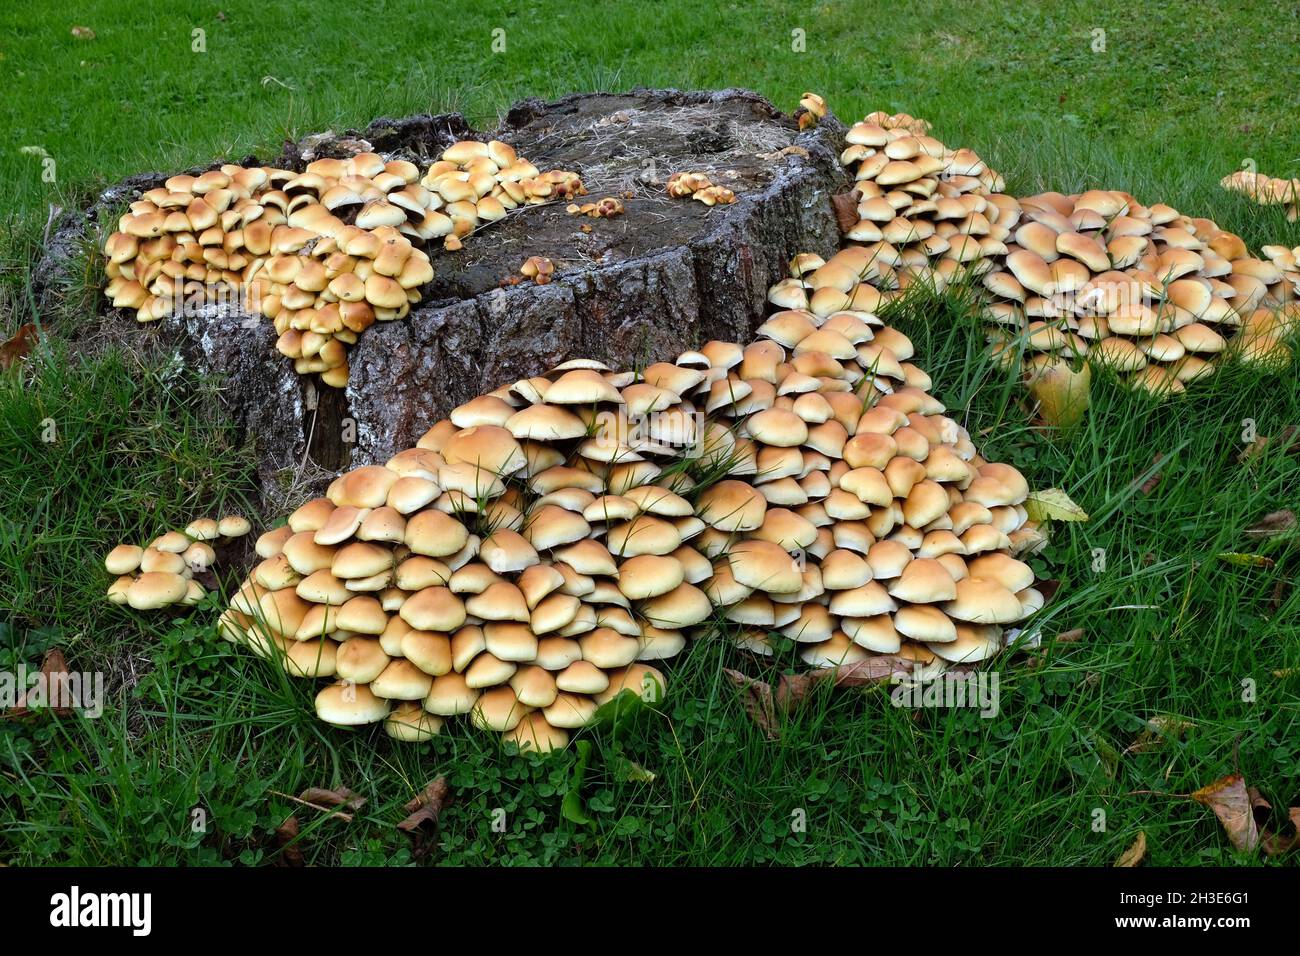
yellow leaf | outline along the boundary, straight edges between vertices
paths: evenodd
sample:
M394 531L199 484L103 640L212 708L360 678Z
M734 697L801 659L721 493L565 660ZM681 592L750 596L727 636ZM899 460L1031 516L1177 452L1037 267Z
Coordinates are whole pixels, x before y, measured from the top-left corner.
M1115 862L1115 867L1128 868L1139 866L1146 854L1146 839L1144 831L1139 831L1134 843Z
M1041 522L1053 519L1072 522L1084 522L1089 520L1089 515L1063 491L1054 487L1045 490L1031 492L1024 504L1028 517L1032 520Z
M1251 567L1268 568L1274 565L1274 559L1263 555L1247 553L1227 552L1216 555L1218 559L1230 564L1243 567Z

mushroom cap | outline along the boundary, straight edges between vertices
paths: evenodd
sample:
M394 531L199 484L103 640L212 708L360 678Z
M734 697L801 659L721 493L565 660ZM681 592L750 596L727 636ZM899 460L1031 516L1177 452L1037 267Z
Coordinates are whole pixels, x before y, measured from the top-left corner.
M956 625L957 639L950 642L928 644L927 647L937 656L947 661L957 663L971 663L985 660L995 655L1002 649L1001 632L998 627L991 625L975 625L957 621Z
M645 554L628 558L618 566L618 588L629 600L642 600L666 594L683 584L686 572L681 562L672 556Z
M750 436L766 445L777 447L792 447L801 445L808 440L809 434L808 424L792 411L775 407L771 407L755 413L746 421L746 427Z
M480 546L479 555L493 571L499 574L519 572L538 564L540 559L537 550L522 534L507 528L498 528L485 538Z
M342 579L355 579L366 578L392 569L394 562L393 553L389 548L367 541L354 541L338 549L334 556L330 570L335 577Z
M507 621L492 621L484 625L483 632L487 651L502 661L513 662L529 662L535 659L538 645L537 638L526 624Z
M435 677L423 705L425 710L433 714L445 716L470 713L481 692L469 686L464 675L456 672L452 672Z
M567 371L554 381L546 390L546 403L551 404L592 404L600 402L623 403L623 398L619 392L598 370L578 368Z
M1001 552L982 555L968 562L968 571L971 576L992 581L1013 592L1017 592L1029 587L1034 583L1035 575L1029 565Z
M940 608L930 605L906 605L895 612L893 618L894 627L899 633L915 640L927 642L948 642L957 639L954 623Z
M505 621L522 622L527 623L531 617L522 591L513 583L503 580L492 583L483 591L468 598L464 605L468 614L486 621L500 622Z
M543 708L549 706L555 701L558 693L556 679L548 670L536 665L520 667L510 678L509 683L521 703L531 707Z
M152 542L151 548L161 552L180 554L188 548L191 542L186 535L178 531L168 531Z
M535 511L528 517L523 535L536 550L546 550L555 548L581 540L589 534L591 529L587 521L579 514L556 505L548 504Z
M375 508L385 504L389 491L400 475L383 466L371 465L357 468L346 473L332 483L327 493L330 500L338 507Z
M435 677L448 673L452 670L452 658L450 638L446 635L412 629L403 634L400 641L400 648L402 655L413 663L423 672Z
M621 557L629 558L647 554L656 555L668 555L682 544L681 533L674 525L658 517L642 514L629 521L619 523L608 529L606 538L610 552Z
M111 550L105 558L104 563L106 569L109 573L117 575L127 575L136 571L139 567L145 550L137 545L119 544Z
M290 514L287 522L293 533L318 530L323 527L334 511L336 506L327 498L322 497L310 500L302 505Z
M382 673L390 661L390 656L384 651L380 641L373 637L363 636L352 636L339 645L335 655L336 674L341 679L359 684L368 684Z
M888 613L864 618L844 618L840 626L853 642L869 650L879 653L897 653L901 646L901 638L894 626L893 620Z
M712 612L712 606L706 594L694 585L682 583L669 591L643 601L639 609L644 618L654 627L669 630L690 627L707 619Z
M433 557L446 557L455 554L465 547L469 539L469 533L465 526L454 517L434 508L416 513L407 519L404 542L413 553Z
M417 742L427 740L441 732L443 721L440 717L426 711L419 702L408 701L398 705L384 720L384 731L392 738L406 742Z
M586 726L594 717L598 708L596 702L586 693L559 693L555 701L543 711L548 723L553 727L575 729ZM604 686L608 686L607 678Z
M135 610L152 610L180 602L187 594L187 580L179 574L169 572L155 571L140 574L126 590L126 602Z
M645 703L658 704L665 699L667 684L663 674L651 666L638 662L610 672L609 676L610 682L607 688L593 697L597 705L602 705L611 700L624 690L629 690L637 694Z
M367 685L342 682L323 688L315 697L316 715L324 722L340 726L352 726L368 724L382 720L389 714L391 706L389 701L375 695Z
M513 414L504 425L515 438L543 441L556 441L584 437L588 428L579 417L562 407L544 404L534 404Z
M400 617L415 629L442 632L455 632L465 623L467 612L464 603L446 587L440 586L425 587L406 599L398 613Z
M460 431L444 445L441 453L448 464L463 463L470 464L498 475L510 475L526 467L527 461L521 447L513 434L506 428L493 424L471 426Z
M915 558L907 564L900 576L892 582L889 588L889 594L900 601L921 604L952 600L956 595L956 583L943 564L932 558Z
M327 677L334 676L336 669L336 654L338 645L334 641L323 639L290 641L281 660L286 672L294 676L305 677Z
M287 524L268 531L259 536L255 544L255 553L264 559L273 557L281 553L284 545L294 533L293 529Z
M803 586L802 570L791 555L777 544L760 540L746 540L734 545L727 556L735 580L742 585L776 594L798 592Z
M251 532L251 523L241 515L229 515L221 518L217 523L218 535L225 537L241 537Z
M1012 592L998 583L971 576L957 582L955 599L944 604L943 608L946 613L957 620L980 624L1006 624L1015 622L1025 616L1024 608Z
M475 703L471 711L471 718L474 724L481 729L502 732L511 731L534 709L519 702L513 689L508 686L500 686L484 691Z
M599 667L607 670L624 666L632 663L639 652L638 642L633 638L621 634L609 627L599 627L584 634L578 639L582 649L583 659Z
M699 517L712 527L729 532L752 531L761 526L767 510L767 503L763 495L750 485L735 479L728 479L716 483L701 493L698 499L696 512Z
M503 742L515 744L521 752L532 751L547 753L566 746L570 737L565 730L551 724L543 712L534 712L526 715L514 728L503 733Z
M198 518L191 522L185 529L185 534L190 538L196 541L208 541L213 540L220 536L218 522L211 518Z

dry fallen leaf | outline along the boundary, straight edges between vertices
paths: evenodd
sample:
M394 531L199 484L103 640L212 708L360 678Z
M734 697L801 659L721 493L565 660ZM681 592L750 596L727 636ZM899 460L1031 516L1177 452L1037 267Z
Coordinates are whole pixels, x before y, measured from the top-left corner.
M1140 830L1134 842L1116 861L1114 866L1120 868L1130 868L1138 866L1145 859L1147 845L1145 833Z
M1259 833L1254 814L1254 807L1243 777L1234 773L1192 793L1190 798L1211 808L1219 819L1230 841L1237 850L1254 851L1259 845Z
M1087 411L1090 401L1091 370L1085 363L1077 372L1063 361L1046 369L1033 377L1029 384L1029 391L1038 404L1038 412L1043 422L1050 426L1067 429L1077 425Z
M281 851L276 861L276 866L296 868L305 866L305 858L297 842L300 832L300 826L296 817L291 815L275 831L278 846Z
M440 776L427 784L421 792L404 806L409 815L396 826L407 833L418 831L427 821L436 825L449 790L445 776Z
M913 674L913 662L897 655L879 654L864 660L836 667L822 668L795 675L782 675L774 692L769 684L731 669L724 669L723 674L744 692L743 704L750 717L764 732L770 740L779 737L777 714L790 712L802 703L817 685L828 682L834 687L862 687L887 681L895 674L906 676ZM947 673L964 673L966 668L948 668Z
M1267 855L1272 856L1280 855L1300 846L1300 807L1293 807L1288 809L1288 815L1293 831L1291 837L1286 837L1266 832L1262 833L1261 840L1264 851Z
M1090 516L1061 489L1050 488L1031 492L1024 504L1028 517L1033 521L1058 520L1070 522L1087 522Z
M1281 445L1285 452L1292 453L1300 450L1300 426L1292 425L1287 425L1281 431L1276 439L1260 435L1238 455L1238 462L1247 463L1264 452L1269 445L1275 443Z
M73 707L55 703L69 700L71 696L70 680L64 655L60 648L52 648L44 654L40 670L43 687L43 701L35 711L28 704L27 689L19 696L14 705L6 711L5 716L17 718L25 717L37 713L49 712L59 716L66 716L73 713Z
M11 367L17 362L29 355L36 342L37 336L37 328L34 324L28 323L20 327L14 335L0 346L0 369L7 369Z
M857 201L853 192L837 194L832 197L833 207L841 232L849 232L857 223L859 219L857 212Z
M331 817L335 817L349 823L353 821L352 814L330 808L342 806L352 810L360 809L367 799L354 793L348 788L341 786L332 790L321 788L308 788L297 797L275 790L268 791L275 795L315 809L328 812Z
M1279 510L1265 515L1260 521L1246 529L1243 534L1247 536L1258 537L1269 537L1283 534L1295 528L1297 523L1295 514L1289 510Z
M771 687L765 682L754 679L738 671L731 669L724 669L723 674L745 693L743 701L746 710L751 718L765 733L769 739L774 739L780 735L777 729L772 691Z
M1154 490L1161 480L1162 476L1160 471L1156 470L1140 486L1140 491L1144 494L1148 495ZM1155 469L1164 461L1166 457L1164 453L1157 453L1153 458L1150 467Z

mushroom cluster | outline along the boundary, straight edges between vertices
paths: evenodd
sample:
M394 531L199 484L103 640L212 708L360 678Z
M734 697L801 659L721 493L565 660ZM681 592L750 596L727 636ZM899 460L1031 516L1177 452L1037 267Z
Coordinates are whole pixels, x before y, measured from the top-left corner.
M1010 365L1022 361L1029 377L1081 357L1121 372L1132 385L1157 394L1182 392L1186 383L1212 373L1216 356L1226 352L1266 366L1290 360L1286 338L1297 326L1293 287L1278 264L1251 257L1241 239L1208 219L1187 217L1166 204L1144 206L1126 192L1095 189L1071 196L1050 192L1020 199L1005 194L1003 179L969 149L952 150L928 134L929 125L904 114L876 114L850 128L841 161L854 170L857 221L844 232L851 245L823 264L816 256L796 257L791 277L772 287L770 301L788 308L807 308L822 316L843 307L874 309L919 283L940 291L952 282L976 277L988 297L989 342L994 357Z
M197 176L173 176L135 201L105 241L107 296L115 307L135 309L139 321L155 321L195 303L239 295L243 311L258 312L275 323L278 350L293 361L299 374L319 373L322 383L343 388L348 378L347 348L373 322L401 319L420 298L419 288L434 278L427 247L440 238L446 248L460 248L460 239L519 206L565 199L585 192L576 173L559 170L543 173L503 142L462 141L449 146L422 176L415 163L363 151L345 159L318 158L301 171L227 164Z
M622 199L614 196L607 196L595 202L588 202L581 204L571 203L566 208L566 212L571 215L580 215L592 218L609 218L624 214L625 208Z
M529 749L559 746L623 688L659 700L667 685L653 664L682 652L696 628L721 624L745 649L770 655L774 632L794 640L809 666L835 665L877 653L903 654L934 673L953 661L980 661L1001 648L1004 628L1042 605L1029 568L1011 555L1045 540L1022 507L1029 488L1016 469L982 460L964 429L925 391L930 385L907 338L866 311L785 311L770 317L751 346L715 341L639 372L616 372L595 361L575 360L466 402L387 463L352 469L256 542L261 558L221 619L221 633L299 676L336 679L315 698L318 717L341 726L379 722L398 740L426 740L456 713Z
M724 559L704 588L728 620L740 626L738 643L759 654L771 654L773 633L798 643L801 660L812 666L834 666L881 654L900 654L933 673L953 662L980 662L1001 649L1005 627L1030 615L1044 603L1030 568L1012 555L1041 548L1046 539L1023 508L1030 488L1016 469L980 458L967 432L929 392L930 377L912 362L911 340L864 309L841 309L823 317L804 309L777 311L759 330L762 339L743 350L733 349L722 363L728 370L709 385L705 407L732 440L731 453L737 461L729 476L698 493L695 512L708 527L697 545L708 557Z
M1260 205L1284 205L1287 220L1293 222L1300 218L1300 178L1284 179L1246 170L1240 170L1224 177L1219 184L1227 190L1244 194Z
M709 206L734 203L737 197L731 189L713 184L707 175L701 172L679 172L671 175L666 184L666 190L671 198L692 198Z
M137 610L154 610L173 605L191 606L202 600L206 591L193 575L211 569L217 556L211 541L242 537L252 530L248 520L240 515L229 515L219 519L203 518L194 520L182 531L170 530L157 537L146 547L125 543L117 545L105 556L104 565L107 572L117 576L105 594L111 603L129 606Z

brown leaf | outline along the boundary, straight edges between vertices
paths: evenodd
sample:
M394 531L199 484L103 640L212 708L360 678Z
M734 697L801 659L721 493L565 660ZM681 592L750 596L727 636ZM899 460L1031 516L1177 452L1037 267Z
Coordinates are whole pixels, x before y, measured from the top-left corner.
M1254 537L1267 537L1282 534L1296 527L1296 516L1291 510L1279 510L1265 515L1260 521L1246 529L1242 534Z
M427 784L421 792L404 806L409 815L397 825L398 829L409 833L418 831L427 822L436 825L449 791L445 776L440 776Z
M331 790L323 788L308 788L299 795L299 799L305 802L327 806L342 806L352 810L357 810L366 803L366 798L356 794L344 785Z
M775 713L772 690L769 684L749 677L738 671L724 668L722 673L745 693L743 701L746 710L751 718L764 732L769 739L776 739L779 735Z
M862 687L888 681L894 674L907 675L913 673L913 662L897 655L879 654L866 659L837 667L822 668L795 675L782 675L775 692L769 684L731 669L724 669L723 674L745 693L743 702L748 714L770 740L779 737L777 713L789 713L807 699L816 686L828 682L834 687ZM950 668L948 673L964 673L966 668Z
M1138 866L1145 859L1147 843L1144 831L1140 831L1133 843L1115 862L1114 866L1120 868L1130 868Z
M894 674L907 675L912 673L913 665L911 661L896 655L883 654L837 667L816 669L803 674L783 676L776 691L776 703L783 710L788 711L801 702L817 684L830 681L834 687L861 687L886 681Z
M1291 836L1285 837L1267 832L1262 833L1262 845L1266 855L1275 856L1288 852L1300 846L1300 807L1293 807L1288 809L1288 817L1291 823L1293 831Z
M353 793L350 789L341 786L333 790L322 788L308 788L297 797L274 790L268 791L275 795L317 810L328 812L331 817L335 817L349 824L354 819L351 814L338 810L330 810L331 807L343 806L354 811L366 803L366 798Z
M38 713L49 712L61 717L73 714L73 707L55 702L71 700L70 677L62 650L58 648L51 648L44 655L40 671L43 688L43 703L36 711L29 707L27 688L22 693L13 706L6 711L5 717L21 718Z
M300 826L296 817L291 815L275 831L278 846L281 851L276 862L276 866L298 868L306 865L304 856L297 842L300 832Z
M1143 494L1148 495L1156 488L1162 477L1162 473L1157 469L1150 477L1140 485L1140 490ZM1164 461L1166 457L1164 453L1158 453L1152 458L1151 467L1155 467L1159 465Z
M1259 436L1238 455L1238 462L1247 463L1264 452L1269 445L1273 443L1280 444L1288 454L1300 451L1300 426L1294 425L1287 425L1281 431L1275 440L1267 436Z
M1055 639L1056 643L1063 644L1077 643L1083 639L1086 633L1083 628L1074 628L1058 634Z
M96 35L94 30L88 27L82 26L73 26L70 32L73 37L80 40L91 40L95 39Z
M14 335L0 346L0 369L9 369L17 362L29 355L37 339L37 327L30 322L21 326Z
M840 231L847 233L860 221L857 212L857 202L853 192L838 194L832 197L833 206Z
M1211 808L1219 819L1229 839L1237 850L1253 851L1259 846L1259 833L1254 814L1254 804L1241 774L1232 774L1192 793L1191 798Z

